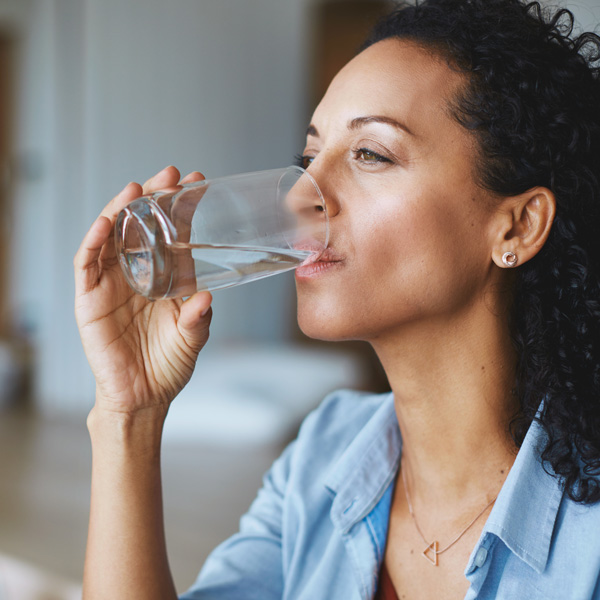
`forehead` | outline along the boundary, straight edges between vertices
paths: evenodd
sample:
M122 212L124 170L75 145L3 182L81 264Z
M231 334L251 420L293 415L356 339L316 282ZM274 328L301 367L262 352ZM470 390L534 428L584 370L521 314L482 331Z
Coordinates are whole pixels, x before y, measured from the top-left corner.
M375 114L402 119L416 135L437 128L440 120L451 121L449 114L449 104L465 82L464 76L450 68L443 58L408 40L388 39L370 46L346 65L335 77L314 114L314 120L326 122L336 118L351 119L360 114Z

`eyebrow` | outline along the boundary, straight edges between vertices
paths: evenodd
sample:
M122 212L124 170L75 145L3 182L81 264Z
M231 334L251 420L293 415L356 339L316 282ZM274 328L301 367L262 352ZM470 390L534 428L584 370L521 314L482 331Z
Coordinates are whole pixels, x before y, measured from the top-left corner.
M347 129L354 130L371 123L381 123L390 125L405 132L412 136L416 135L403 123L392 118L384 116L372 115L370 116L356 117L349 122ZM308 136L319 137L319 133L315 126L311 124L307 129L306 134Z

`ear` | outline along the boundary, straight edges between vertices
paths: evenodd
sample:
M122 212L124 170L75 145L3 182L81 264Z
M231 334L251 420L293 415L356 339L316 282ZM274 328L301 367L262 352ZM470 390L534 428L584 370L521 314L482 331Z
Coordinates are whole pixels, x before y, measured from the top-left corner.
M548 189L544 187L535 187L518 196L507 198L502 202L504 206L500 211L499 227L496 232L496 238L492 254L492 258L495 264L503 268L523 264L532 258L541 250L549 235L556 211L556 202L554 194ZM508 251L516 256L514 264L504 262L503 257Z

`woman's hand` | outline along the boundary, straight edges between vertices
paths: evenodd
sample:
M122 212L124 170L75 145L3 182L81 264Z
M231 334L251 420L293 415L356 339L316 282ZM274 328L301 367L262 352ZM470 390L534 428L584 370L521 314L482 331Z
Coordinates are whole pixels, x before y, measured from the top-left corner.
M165 409L190 378L199 352L207 341L209 332L211 295L207 292L199 292L184 302L180 299L161 300L153 302L135 294L126 282L119 265L114 242L114 224L120 209L139 196L176 185L181 175L175 167L167 167L143 185L131 183L107 205L86 235L74 259L76 292L75 313L84 348L96 380L97 388L97 406L114 411L130 413L153 406L161 406ZM200 173L191 173L183 182L198 181L204 179Z

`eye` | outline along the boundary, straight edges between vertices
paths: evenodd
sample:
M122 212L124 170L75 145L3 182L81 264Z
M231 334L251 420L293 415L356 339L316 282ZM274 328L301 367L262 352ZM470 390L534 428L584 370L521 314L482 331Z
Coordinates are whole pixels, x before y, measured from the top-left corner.
M389 163L393 161L373 151L366 148L360 148L353 151L357 159L369 163L385 162Z
M309 156L300 154L296 154L294 158L294 164L304 169L307 169L314 159L314 157Z

